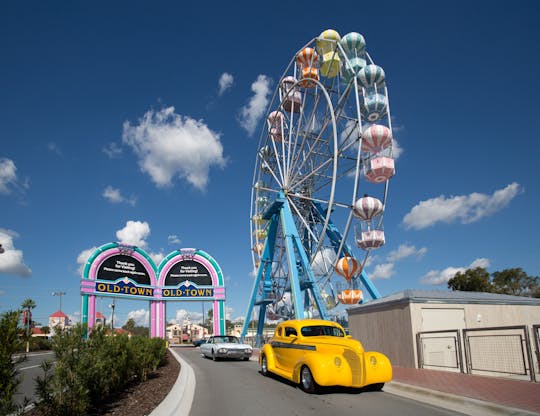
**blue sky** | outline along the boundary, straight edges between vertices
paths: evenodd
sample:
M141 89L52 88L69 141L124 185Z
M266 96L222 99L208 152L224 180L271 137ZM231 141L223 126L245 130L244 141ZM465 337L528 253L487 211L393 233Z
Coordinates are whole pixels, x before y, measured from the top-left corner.
M375 252L366 271L383 296L408 288L443 289L455 272L478 264L491 272L520 266L530 275L540 276L538 209L540 198L537 158L540 138L534 129L538 115L539 77L540 6L534 1L498 2L341 2L333 8L330 2L291 2L257 7L251 2L188 4L181 2L32 2L3 4L0 23L0 242L6 250L0 257L0 312L16 308L29 296L37 302L33 318L44 325L60 303L54 292L63 290L62 309L76 322L80 316L80 266L91 249L114 240L137 244L157 258L183 246L203 249L218 261L227 281L227 305L231 319L245 315L252 279L249 219L252 175L264 115L276 84L295 52L329 27L343 34L356 30L365 36L369 54L386 72L395 137L401 149L385 212L386 245ZM142 324L147 317L147 303L123 300L117 304L115 322L122 324L131 316ZM202 303L179 302L168 305L168 321L179 321L189 312L194 320L201 316ZM109 299L97 302L101 312L110 316Z

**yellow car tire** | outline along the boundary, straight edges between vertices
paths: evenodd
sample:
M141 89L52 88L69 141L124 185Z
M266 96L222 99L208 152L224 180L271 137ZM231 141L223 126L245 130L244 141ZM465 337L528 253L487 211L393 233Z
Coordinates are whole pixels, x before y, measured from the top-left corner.
M268 362L266 356L263 354L261 357L261 373L263 376L267 376L269 375L268 366Z
M300 384L302 389L307 393L311 393L311 394L315 393L320 389L314 378L308 366L303 366L301 370L300 377Z
M369 385L364 388L365 391L375 392L376 391L381 391L383 388L385 383L375 383L370 385Z

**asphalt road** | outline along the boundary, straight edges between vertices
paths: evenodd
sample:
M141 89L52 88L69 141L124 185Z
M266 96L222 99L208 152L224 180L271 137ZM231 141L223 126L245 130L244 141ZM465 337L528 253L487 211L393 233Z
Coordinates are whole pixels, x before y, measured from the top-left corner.
M32 402L34 401L35 385L35 380L37 376L43 376L43 370L39 367L44 360L53 361L55 357L53 352L48 352L32 353L27 355L28 359L17 366L20 373L22 380L17 392L14 397L14 401L18 404L22 404L25 397L29 398Z
M275 377L264 377L260 374L258 364L255 360L245 361L214 361L200 357L199 348L184 348L174 349L194 369L196 380L196 391L189 416L206 416L210 415L227 416L270 416L285 415L290 416L335 416L362 415L393 416L397 415L426 416L459 415L461 414L383 392L362 392L352 389L334 388L325 390L320 395L307 394L298 387L282 379Z

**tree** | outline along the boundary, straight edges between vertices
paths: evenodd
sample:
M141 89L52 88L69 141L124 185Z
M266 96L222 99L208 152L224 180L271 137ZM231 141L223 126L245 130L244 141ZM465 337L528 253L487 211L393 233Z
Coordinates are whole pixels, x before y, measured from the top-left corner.
M36 306L36 305L35 301L30 298L26 298L21 305L22 308L28 311L35 308Z
M490 276L486 269L481 267L478 267L473 269L468 269L463 272L459 272L452 278L448 282L448 288L453 290L483 292L492 292L492 286L490 280Z
M493 280L492 281L495 292L505 294L517 296L532 296L538 291L539 281L539 277L528 276L521 268L512 268L497 272L492 273Z
M36 307L35 301L30 298L26 298L20 306L24 309L23 316L23 320L25 325L26 347L26 352L29 352L29 341L31 333L30 333L32 325L31 310Z
M131 333L133 333L136 326L135 320L133 318L129 318L125 324L122 328L127 331Z

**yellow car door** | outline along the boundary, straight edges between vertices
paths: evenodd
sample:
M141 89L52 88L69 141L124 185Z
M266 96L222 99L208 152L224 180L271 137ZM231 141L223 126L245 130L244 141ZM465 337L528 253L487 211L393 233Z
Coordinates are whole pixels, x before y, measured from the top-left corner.
M298 334L296 328L289 326L285 326L284 330L284 334L283 341L281 349L281 361L282 369L292 376L296 362L302 356L302 351L299 347L298 342Z

